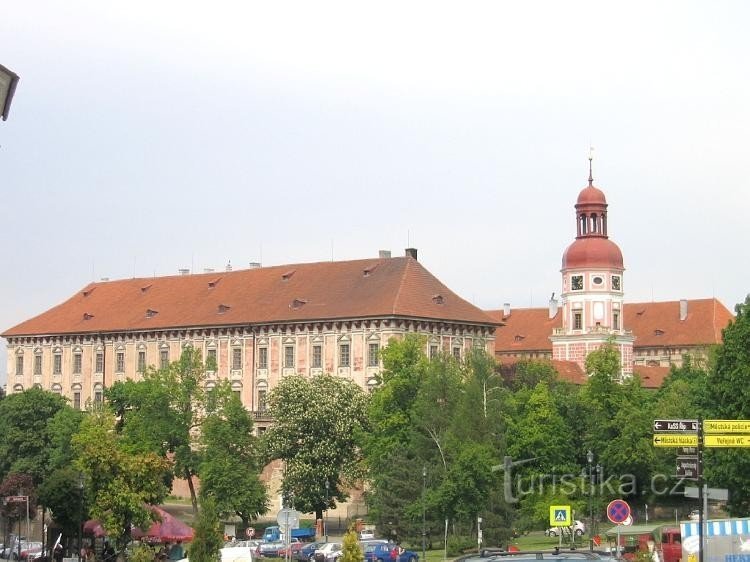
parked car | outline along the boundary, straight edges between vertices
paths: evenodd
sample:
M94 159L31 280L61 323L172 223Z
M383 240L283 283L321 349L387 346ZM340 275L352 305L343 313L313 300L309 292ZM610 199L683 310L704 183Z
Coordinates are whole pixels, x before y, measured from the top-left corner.
M326 562L335 562L342 553L342 543L332 542L324 543L320 548L316 549L314 559L317 560L317 555L322 554Z
M689 513L688 518L691 521L698 521L700 516L699 510L695 509L697 510L693 510Z
M575 520L571 526L555 527L550 527L545 531L545 535L551 537L556 537L562 532L563 534L568 533L573 533L577 536L581 536L587 531L583 522L579 520Z
M310 562L314 561L314 556L316 549L320 548L324 543L322 542L314 542L312 543L304 543L301 548L294 553L294 559L300 562Z
M295 541L290 543L288 547L285 547L279 550L278 555L280 557L285 558L288 556L294 560L296 555L301 549L305 543Z
M404 549L396 545L387 543L374 543L365 548L364 556L366 562L392 562L393 560L390 556L393 549L397 549L398 554L396 562L417 562L419 557L417 552Z
M279 551L286 547L285 541L274 541L272 542L263 542L258 545L256 549L256 557L279 557Z

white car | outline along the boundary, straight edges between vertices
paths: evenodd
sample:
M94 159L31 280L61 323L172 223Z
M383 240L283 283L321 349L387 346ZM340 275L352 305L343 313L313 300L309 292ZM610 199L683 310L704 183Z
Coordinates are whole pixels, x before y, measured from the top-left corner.
M359 534L359 540L363 540L375 539L374 532L370 530L362 530Z
M326 562L335 562L342 553L342 544L340 543L329 542L324 544L318 549L317 548L314 555L322 554L325 558Z
M564 534L573 533L577 536L581 536L587 531L583 522L579 520L575 520L571 526L553 527L548 528L545 532L545 536L554 537L558 536L561 532Z

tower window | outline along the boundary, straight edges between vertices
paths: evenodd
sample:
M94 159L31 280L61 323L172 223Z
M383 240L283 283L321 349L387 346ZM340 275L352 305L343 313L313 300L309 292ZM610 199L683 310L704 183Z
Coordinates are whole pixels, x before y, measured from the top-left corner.
M571 279L571 286L573 291L576 291L583 290L583 276L581 275L573 275Z
M620 330L619 312L613 312L613 323L612 321L613 326L612 326L614 330Z
M582 328L582 313L580 312L575 312L573 318L573 328L576 330L581 330Z
M612 284L612 289L618 291L622 290L621 289L621 280L620 276L613 275L611 280Z

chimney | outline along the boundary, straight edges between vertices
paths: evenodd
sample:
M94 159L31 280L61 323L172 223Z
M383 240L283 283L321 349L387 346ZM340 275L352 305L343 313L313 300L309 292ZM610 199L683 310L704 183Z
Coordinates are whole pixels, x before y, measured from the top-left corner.
M190 270L186 268L182 268L178 270L178 271L181 276L184 276L189 275L190 271Z
M416 260L418 259L417 256L417 252L418 252L416 248L407 248L406 247L405 252L406 257L411 257Z
M681 299L679 305L680 303L680 321L684 321L687 319L688 311L688 300L686 299Z
M558 312L558 303L557 299L554 298L554 293L553 293L549 301L549 318L551 319L555 318Z
M227 264L225 269L227 272L231 272L232 270L231 259Z
M249 262L249 269L256 269L261 268L261 263L259 262Z
M503 318L508 318L511 314L511 310L510 303L504 303L503 306Z
M382 259L387 259L391 258L391 251L389 250L379 250L379 258Z

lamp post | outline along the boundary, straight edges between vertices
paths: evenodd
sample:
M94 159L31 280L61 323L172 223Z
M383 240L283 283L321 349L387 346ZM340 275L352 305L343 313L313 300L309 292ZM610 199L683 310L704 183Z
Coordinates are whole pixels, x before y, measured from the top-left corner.
M327 525L327 517L329 501L329 489L330 485L328 479L326 479L325 483L326 495L326 499L324 519L323 528L324 526L324 532L325 542L328 542Z
M0 115L3 121L7 120L10 108L11 102L15 92L16 86L19 80L19 76L0 64Z
M83 518L83 507L84 485L84 474L79 472L77 485L79 494L79 514L78 537L78 554L79 560L81 560L82 540L82 531L84 523Z
M426 520L425 501L426 479L426 468L423 464L422 477L423 477L422 498L422 561L424 562L426 559Z
M593 492L592 465L594 456L591 450L588 450L587 454L588 470L590 488L589 493L589 505L590 523L588 535L589 535L589 543L590 551L593 551Z

